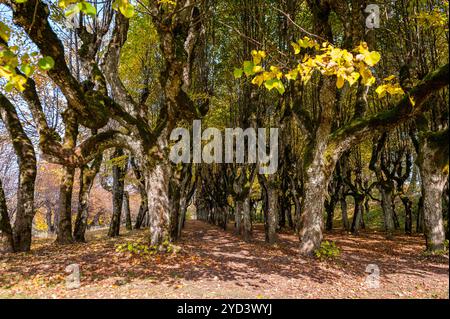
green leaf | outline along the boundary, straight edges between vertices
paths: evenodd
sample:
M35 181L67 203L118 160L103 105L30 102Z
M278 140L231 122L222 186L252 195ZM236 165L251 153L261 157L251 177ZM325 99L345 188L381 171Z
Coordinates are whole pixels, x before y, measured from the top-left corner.
M276 88L281 96L282 95L283 95L285 91L285 88L283 84L280 80L278 80L278 84L277 84Z
M55 63L52 57L48 56L41 58L38 63L39 68L44 71L47 71L53 68L55 64Z
M268 80L264 83L265 87L270 91L275 88L281 95L284 94L285 90L285 88L280 79L274 78L275 79Z
M266 88L266 89L270 91L271 90L275 87L275 84L274 84L276 80L277 79L269 79L271 80L267 80L264 84Z
M79 13L80 12L82 8L82 4L80 3L75 3L77 4L73 4L68 7L64 14L65 14L66 17L70 17L75 15Z
M25 73L23 74L27 77L30 77L33 73L34 72L34 68L30 65L29 64L25 64L23 65L22 65L20 69L22 73Z
M120 11L126 18L130 18L134 16L135 13L134 6L131 6L133 5L126 3L128 4L120 7L119 6Z
M96 8L91 4L85 1L83 1L82 3L81 1L82 7L81 11L87 15L95 17L97 13Z
M243 66L244 70L244 74L245 72L246 76L250 76L254 74L253 69L254 67L254 63L251 61L244 61Z
M243 74L243 70L240 68L235 68L234 71L234 78L236 79L241 78Z

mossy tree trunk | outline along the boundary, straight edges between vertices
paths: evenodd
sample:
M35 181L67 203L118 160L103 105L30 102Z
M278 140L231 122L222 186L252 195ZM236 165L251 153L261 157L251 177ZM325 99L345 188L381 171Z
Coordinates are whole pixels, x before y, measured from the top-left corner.
M123 160L119 160L118 163L114 163L112 167L112 175L113 179L112 184L112 196L113 210L109 229L108 234L109 237L114 237L119 236L120 230L121 219L124 197L125 175L126 175L128 158L126 159L124 164ZM113 159L117 159L122 158L125 156L123 149L116 149L113 155Z
M75 172L75 167L71 166L64 166L62 170L62 174L60 188L58 213L59 219L59 225L58 225L56 242L60 244L69 244L73 242L72 229L72 197ZM75 112L68 108L64 114L64 121L66 129L64 139L63 149L68 150L74 149L76 145L78 133L78 124Z
M7 207L5 194L3 188L1 180L0 181L0 229L1 233L0 238L0 253L14 252L13 234L9 216Z
M86 232L89 214L89 201L92 187L96 176L99 171L102 160L102 156L101 155L95 159L91 166L85 165L80 170L80 187L78 201L78 209L73 236L76 242L85 242L85 232Z
M37 173L36 164L36 158L34 148L32 143L26 134L23 128L18 115L14 107L6 97L0 93L0 116L7 129L14 148L15 153L18 159L19 173L19 177L17 195L17 208L13 231L12 230L14 244L13 245L14 251L19 252L29 251L31 247L32 227L32 222L35 214L34 205L34 196L36 173ZM2 223L7 223L6 212L2 212ZM5 228L9 228L6 224ZM6 209L3 206L2 210ZM5 230L9 233L8 229Z
M420 136L418 158L417 164L418 164L422 180L423 209L425 230L426 246L428 251L438 251L444 249L445 233L443 222L442 197L445 185L448 180L449 168L449 149L448 140L449 136L448 129L435 133L424 133Z

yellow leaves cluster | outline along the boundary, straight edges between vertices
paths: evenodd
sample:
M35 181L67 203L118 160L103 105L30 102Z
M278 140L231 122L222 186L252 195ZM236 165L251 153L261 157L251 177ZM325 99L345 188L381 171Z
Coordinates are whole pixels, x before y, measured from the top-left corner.
M8 93L14 89L20 91L24 91L25 87L28 78L32 76L36 69L36 61L34 58L38 55L37 51L30 54L25 53L21 56L20 60L17 52L19 48L15 46L9 47L6 45L0 44L0 77L6 78L7 82L4 88ZM47 56L37 60L37 66L43 71L47 71L54 67L54 61L51 57ZM20 73L16 72L17 68L20 68Z
M312 60L311 64L324 75L329 76L335 75L337 78L336 85L339 89L343 87L346 80L352 86L360 78L360 74L356 68L355 58L352 53L344 49L337 48L327 43L322 49L323 53L313 58L309 58Z
M96 8L91 4L86 1L82 0L59 0L58 5L60 8L65 9L65 14L67 17L71 17L81 12L86 14L87 15L94 17L96 16L97 12Z
M84 0L59 0L57 5L61 8L66 10L65 13L66 16L72 16L81 12L87 15L95 17L97 13L97 9L93 5L88 2ZM134 6L130 2L129 0L114 0L112 4L113 9L122 13L125 17L130 18L134 16L135 12ZM166 1L166 2L172 3L173 1Z
M16 53L17 48L9 48L6 46L0 44L0 77L6 78L7 82L4 89L8 92L11 91L15 88L20 91L23 91L25 88L26 78L16 73L16 69L19 65L19 60ZM31 68L26 64L21 68L26 71L31 72Z
M375 92L377 93L379 98L383 98L384 97L388 94L393 95L404 95L405 93L398 82L397 83L396 76L392 75L382 80L384 84L382 84L376 88Z
M431 12L425 12L423 11L414 16L418 21L419 25L423 27L429 28L436 27L447 27L448 25L448 18L445 12L448 10L448 1L443 1L443 3L447 8L447 10L442 10L438 8L434 8Z
M291 44L294 50L295 55L300 54L302 48L307 49L312 48L316 48L314 49L319 50L320 48L319 44L315 41L306 36L304 38L300 39L296 42L292 42Z
M351 87L361 78L362 85L369 86L375 84L375 79L370 68L375 66L380 60L381 56L379 52L369 50L367 44L363 42L351 52L344 49L337 48L326 42L320 46L315 40L305 37L292 44L296 56L301 53L302 49L308 50L319 51L315 56L305 53L301 61L295 68L283 73L278 67L270 66L268 71L260 65L267 54L263 51L252 50L252 61L244 61L243 68L236 68L234 71L234 78L240 78L244 73L248 77L254 76L251 82L256 85L261 86L263 83L268 90L277 89L280 94L283 94L285 90L282 80L284 78L288 81L300 79L305 85L311 78L315 70L326 76L336 76L337 79L336 84L337 88L342 88L347 81ZM392 87L387 87L391 92L393 91Z
M253 63L256 65L260 64L262 59L263 60L266 56L266 52L264 51L256 50L252 50L251 54L253 58Z
M120 11L126 18L130 18L134 16L135 12L134 6L131 4L130 4L129 0L114 0L113 5L112 3L112 8L117 11Z

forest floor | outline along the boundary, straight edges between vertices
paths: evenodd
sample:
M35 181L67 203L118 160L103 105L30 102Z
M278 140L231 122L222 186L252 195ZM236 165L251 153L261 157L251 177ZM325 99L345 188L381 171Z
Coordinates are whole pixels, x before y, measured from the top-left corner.
M31 253L8 254L0 256L0 298L262 298L449 298L449 263L448 254L443 256L428 256L423 253L424 241L422 237L399 235L389 242L379 233L373 231L354 236L338 231L325 234L325 239L334 241L343 253L335 260L320 261L314 258L300 257L298 253L298 240L293 233L280 233L278 244L270 246L264 242L264 233L261 224L255 227L254 240L248 244L233 234L233 225L226 231L199 221L188 221L181 240L177 244L182 249L177 253L162 253L154 255L137 255L127 252L116 252L116 245L136 242L145 238L147 231L125 231L120 237L112 239L106 237L106 231L90 232L87 243L70 246L58 246L50 239L37 239L33 245ZM66 265L79 263L81 275L81 288L66 290ZM368 264L376 264L380 271L380 288L371 288L364 282L368 275L365 271Z

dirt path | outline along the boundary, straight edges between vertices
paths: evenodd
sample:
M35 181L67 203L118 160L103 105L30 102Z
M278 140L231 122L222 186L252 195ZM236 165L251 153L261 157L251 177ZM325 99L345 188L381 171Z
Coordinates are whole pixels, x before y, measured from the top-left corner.
M89 243L70 246L58 246L47 240L38 240L30 254L9 254L0 256L0 297L7 298L216 298L448 298L449 282L448 256L425 256L422 252L424 243L421 237L398 236L392 241L385 240L381 234L369 233L356 237L337 232L325 235L326 239L335 241L342 251L339 260L322 262L312 259L298 257L297 240L293 234L281 234L277 246L268 246L264 241L262 228L257 226L253 243L246 243L232 234L232 227L226 232L216 227L197 221L189 221L179 244L182 249L179 253L139 257L115 251L115 245L136 241L145 237L147 231L133 231L115 239L105 238L104 232L90 234ZM66 290L64 268L71 263L79 263L81 270L81 288L74 290ZM380 270L380 288L371 290L365 283L367 264L376 264Z

